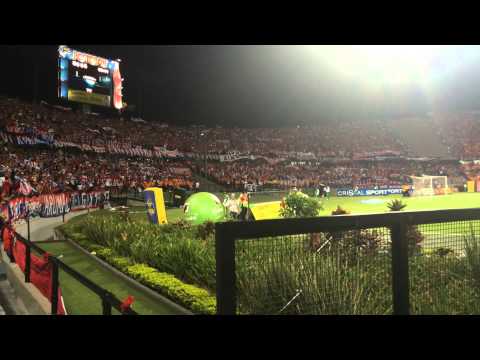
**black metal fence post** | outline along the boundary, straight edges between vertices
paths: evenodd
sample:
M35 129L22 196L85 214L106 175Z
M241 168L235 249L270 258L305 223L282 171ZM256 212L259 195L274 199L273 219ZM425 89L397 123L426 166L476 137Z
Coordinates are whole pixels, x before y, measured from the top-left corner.
M58 310L58 301L59 275L58 266L57 262L51 259L50 260L52 264L52 284L51 305L51 314L53 315L57 315Z
M63 207L62 218L62 222L65 223L65 204Z
M103 315L112 315L112 307L111 303L107 301L105 297L102 297L102 303Z
M407 224L403 223L392 225L391 229L392 251L392 280L393 302L393 315L410 315L409 290L409 279L408 256L408 240L406 237Z
M25 278L25 282L28 283L30 282L30 278L31 258L31 249L30 244L27 244L26 246L25 261L25 272L24 274Z
M28 213L26 217L27 225L27 240L30 241L31 241L31 237L29 236L31 236L30 227L30 213Z
M25 265L25 271L24 275L26 284L30 282L31 253L31 249L30 244L26 244ZM29 243L31 241L30 220L30 212L28 211L26 216L27 226L27 239Z
M235 262L235 240L233 234L227 232L225 227L218 223L216 226L215 238L216 256L217 292L216 290L217 310L217 314L224 315L232 315L236 314L237 301L236 300L236 285Z

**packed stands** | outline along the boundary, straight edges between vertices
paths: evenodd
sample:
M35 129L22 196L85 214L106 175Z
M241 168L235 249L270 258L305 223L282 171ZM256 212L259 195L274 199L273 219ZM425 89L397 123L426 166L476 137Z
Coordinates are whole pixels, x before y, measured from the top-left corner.
M0 102L0 177L5 179L1 196L8 197L13 192L47 194L68 191L101 190L109 188L122 188L141 189L151 186L194 188L195 174L200 174L230 189L238 189L249 183L265 189L284 189L294 186L304 188L327 184L334 188L353 187L361 188L399 186L412 175L448 175L452 184L462 185L465 179L480 175L480 167L449 160L410 158L423 155L412 152L388 121L344 121L315 127L271 128L208 128L200 126L181 127L135 119L107 118L91 114L87 115L44 103L35 106L18 100L3 98ZM475 140L480 134L480 122L471 114L453 114L432 117L432 129L448 148L451 156L458 158L479 158L480 148Z
M480 134L480 115L475 112L462 112L460 113L443 113L434 115L435 127L436 132L441 136L443 143L447 146L452 157L459 159L480 159L480 144L478 141Z

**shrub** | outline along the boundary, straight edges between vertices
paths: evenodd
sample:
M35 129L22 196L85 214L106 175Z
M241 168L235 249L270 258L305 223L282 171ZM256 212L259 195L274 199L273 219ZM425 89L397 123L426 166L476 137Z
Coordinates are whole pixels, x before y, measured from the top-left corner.
M275 252L269 256L269 261L256 261L254 270L246 266L237 267L237 279L239 306L241 312L257 314L283 314L288 315L311 314L383 314L390 312L389 283L379 280L388 277L389 268L384 266L377 266L375 272L360 265L359 261L348 263L342 253L332 251L327 254L320 254L302 251L299 249L289 248L288 255Z
M443 314L447 315L462 314L474 314L479 312L478 297L473 286L466 286L466 281L471 278L468 273L468 267L464 258L460 258L455 256L442 256L434 255L429 257L423 256L416 256L409 259L409 276L411 285L410 290L410 296L411 310L412 314Z
M337 205L337 209L333 211L332 211L331 215L335 216L336 215L346 215L351 213L349 212L341 207L342 206Z
M408 242L409 256L417 255L421 253L422 249L422 244L425 238L416 225L408 225L406 231L406 237ZM392 201L386 206L392 211L400 211L404 209L407 205L402 203L400 200L396 199Z
M92 245L107 247L120 256L128 257L138 263L144 263L161 271L173 274L181 280L191 284L195 284L213 290L215 289L215 253L213 237L214 226L211 222L197 226L182 224L171 224L159 226L147 223L133 222L126 223L117 214L85 217L79 227L69 229L81 231L81 236L76 236L74 240L80 243L91 252ZM84 242L90 243L87 247ZM101 251L99 256L103 256Z
M188 284L183 283L170 274L163 273L151 267L141 264L138 264L127 267L126 273L151 288L156 290L171 299L199 314L216 314L216 298L208 293L208 291Z
M127 257L117 255L114 250L97 245L90 244L84 247L90 251L95 250L98 257L113 266L127 275L130 276L146 286L153 289L194 312L200 314L216 314L216 298L210 294L207 290L188 284L186 284L176 278L173 275L159 272L158 270L145 264L135 264L133 260Z
M473 285L478 295L480 295L480 247L478 241L472 228L469 235L464 237L465 251L468 267L469 271L471 275Z
M387 206L390 210L391 211L400 211L404 209L407 205L402 203L402 201L401 200L395 199L396 200L392 200L389 204L388 202Z
M354 230L330 232L317 234L311 234L310 239L310 249L314 251L322 251L324 248L323 252L334 251L339 256L343 256L349 263L353 263L357 261L359 257L365 255L372 256L378 253L382 243L382 236L378 231L361 229L362 230ZM339 206L331 214L336 216L348 214L350 213Z
M300 192L293 192L288 195L285 199L283 203L284 204L280 210L280 216L286 218L316 217L319 213L319 211L323 209L320 201L314 198L310 197Z
M433 254L438 256L442 257L455 254L454 253L454 251L448 248L441 247L434 250L433 249Z
M202 240L206 240L214 234L215 230L215 225L213 222L209 221L197 226L197 232L196 236Z

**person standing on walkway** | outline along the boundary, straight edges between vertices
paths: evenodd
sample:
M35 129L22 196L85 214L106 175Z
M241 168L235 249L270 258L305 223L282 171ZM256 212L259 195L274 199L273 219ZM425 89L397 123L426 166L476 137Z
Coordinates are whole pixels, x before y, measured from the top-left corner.
M246 221L247 214L248 210L248 196L246 192L244 192L240 195L239 199L240 209L240 218L242 221Z
M239 209L239 205L235 198L235 194L231 194L230 198L227 203L227 207L231 219L236 220L238 219L240 210Z

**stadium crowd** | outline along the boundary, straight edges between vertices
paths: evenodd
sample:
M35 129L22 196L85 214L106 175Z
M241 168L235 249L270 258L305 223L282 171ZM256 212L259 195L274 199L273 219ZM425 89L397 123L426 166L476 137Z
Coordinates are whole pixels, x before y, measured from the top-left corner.
M460 159L480 159L480 144L478 140L480 137L480 114L473 112L468 113L451 113L437 114L434 116L437 132L441 137L444 144L448 146L450 154L454 157Z
M51 150L47 148L17 148L8 144L3 144L0 156L0 175L3 185L0 197L6 198L14 194L30 195L31 193L42 194L53 194L67 191L126 190L136 191L153 186L158 186L168 188L178 188L193 189L192 173L187 161L178 162L174 160L158 159L130 158L104 154L93 154L79 151L71 153L63 150Z
M278 156L290 153L312 154L316 157L352 157L356 154L378 151L394 151L402 154L405 150L402 143L392 135L385 123L374 121L368 124L350 121L327 124L320 127L305 127L270 129L210 128L169 126L160 123L146 122L142 120L133 121L120 118L113 119L77 113L62 107L45 104L34 107L32 105L11 99L0 100L0 127L4 127L11 133L34 135L42 134L59 142L101 147L116 145L120 147L143 147L150 150L161 147L185 153L206 151L208 153L225 154L234 150L249 155L269 155Z
M305 161L299 162L286 162L281 164L271 165L264 161L250 162L234 162L226 164L213 162L208 165L208 172L215 181L230 188L241 188L246 182L264 188L287 189L292 187L313 188L321 184L326 184L335 188L352 188L397 187L409 181L409 176L421 176L425 174L436 176L448 176L450 183L459 185L463 184L465 176L457 162L431 162L399 161L385 162L352 161L336 163L318 163Z
M334 187L357 187L361 188L398 186L406 182L410 175L447 175L451 183L461 183L467 178L480 174L480 168L455 162L425 161L410 161L401 157L407 154L406 146L397 138L386 122L373 121L369 123L348 121L316 127L302 127L270 129L208 128L198 126L184 127L148 122L138 119L107 118L93 114L80 114L69 109L44 103L35 106L14 99L0 98L0 173L5 179L1 194L5 197L14 192L27 193L31 191L43 194L74 190L86 190L112 188L135 189L153 186L194 188L195 174L204 172L203 156L234 154L232 161L208 161L206 176L224 187L241 189L247 182L265 188L315 187L322 183ZM480 147L474 140L480 133L480 127L474 116L445 116L435 118L438 125L437 130L454 155L475 157L480 155ZM366 161L365 159L388 155L388 161Z

